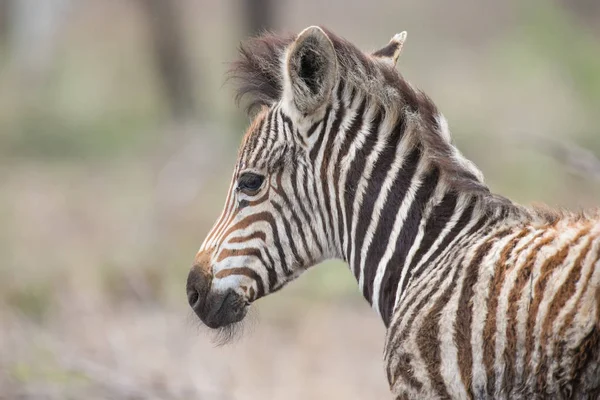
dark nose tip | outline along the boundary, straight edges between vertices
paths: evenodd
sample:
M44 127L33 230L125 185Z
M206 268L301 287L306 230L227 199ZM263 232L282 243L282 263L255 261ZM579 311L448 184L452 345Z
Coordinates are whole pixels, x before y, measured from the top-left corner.
M210 288L210 284L211 280L209 275L196 265L190 271L188 276L186 288L189 305L192 307L197 314L201 311Z

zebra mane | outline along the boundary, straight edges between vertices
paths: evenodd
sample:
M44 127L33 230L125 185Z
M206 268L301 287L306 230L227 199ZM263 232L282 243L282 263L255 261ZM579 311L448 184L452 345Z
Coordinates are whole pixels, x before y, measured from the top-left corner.
M283 65L285 52L289 46L296 38L294 34L279 35L272 33L266 33L242 43L239 48L239 59L232 64L229 73L229 77L238 83L236 99L239 103L247 94L250 98L247 109L249 113L264 105L269 106L281 99L283 87ZM388 111L399 110L403 105L412 111L416 111L419 107L419 97L422 93L412 88L408 82L403 79L393 66L383 60L377 53L373 56L366 54L348 41L321 27L326 33L334 46L338 63L338 75L347 84L361 89L382 104Z
M353 87L367 94L371 100L380 104L387 113L405 115L420 124L417 134L419 142L433 164L437 165L446 177L458 191L479 193L496 203L510 204L509 201L499 196L492 195L483 181L483 175L474 164L465 158L452 143L446 121L433 102L426 94L410 85L396 69L394 65L378 56L378 52L367 54L348 41L321 27L328 36L334 47L338 63L338 79L342 79L345 85ZM240 44L239 59L233 63L228 76L237 82L237 91L236 100L238 104L247 94L250 100L246 109L250 113L263 106L270 106L281 99L284 79L282 75L285 52L295 39L295 35L277 35L269 32Z
M233 63L229 71L229 78L237 82L236 102L239 103L247 94L250 98L247 108L248 114L263 106L270 106L281 98L283 89L282 60L286 49L295 39L295 35L278 35L268 32L260 36L248 40L239 46L239 59Z

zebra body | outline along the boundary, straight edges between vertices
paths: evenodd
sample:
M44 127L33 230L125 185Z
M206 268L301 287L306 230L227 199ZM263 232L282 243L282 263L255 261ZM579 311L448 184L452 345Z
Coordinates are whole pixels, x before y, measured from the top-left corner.
M224 211L202 245L187 281L189 303L208 327L229 329L244 318L248 306L257 299L278 290L315 263L331 258L346 260L363 294L388 328L384 354L390 388L397 398L437 399L502 398L597 398L600 394L600 226L597 216L578 216L546 210L524 208L489 192L478 169L452 145L447 122L429 98L409 84L393 69L407 34L397 34L387 46L368 55L323 28L310 27L296 37L263 36L241 48L241 57L233 72L241 82L239 95L250 94L259 110L244 137Z
M397 306L387 335L385 356L389 382L394 392L401 398L507 398L597 398L600 379L600 359L599 302L600 270L598 263L600 248L600 224L587 221L566 219L549 226L537 227L527 224L508 224L484 218L479 234L469 235L470 225L464 225L464 239L457 234L456 244L449 247L410 283Z

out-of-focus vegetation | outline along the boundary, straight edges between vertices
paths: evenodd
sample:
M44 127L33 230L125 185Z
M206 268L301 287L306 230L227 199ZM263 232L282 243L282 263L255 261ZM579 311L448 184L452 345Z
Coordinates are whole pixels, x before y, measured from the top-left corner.
M258 320L242 342L228 348L212 348L209 333L198 329L189 314L184 289L187 272L197 248L220 211L246 117L234 105L232 88L224 84L227 62L234 59L238 41L264 27L293 32L314 24L323 24L363 48L373 49L385 44L394 33L407 29L410 35L398 66L405 77L431 95L448 118L457 145L482 168L492 189L521 202L541 201L557 207L582 208L599 205L600 183L571 157L557 157L556 149L565 146L600 154L597 112L600 107L600 7L594 1L457 1L445 3L413 0L371 3L362 1L267 1L43 0L0 0L0 398L204 398L211 399L292 398L385 398L387 391L382 365L383 327L360 297L350 273L339 262L313 269L288 289L258 302Z

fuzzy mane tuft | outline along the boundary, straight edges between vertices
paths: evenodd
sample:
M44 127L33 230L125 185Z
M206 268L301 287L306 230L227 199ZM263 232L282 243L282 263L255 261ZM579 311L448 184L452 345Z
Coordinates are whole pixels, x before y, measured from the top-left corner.
M229 71L229 78L237 83L236 103L239 103L247 94L250 98L246 111L251 112L264 105L269 106L281 98L283 86L282 68L281 64L284 52L296 37L292 35L279 36L272 33L266 33L260 36L246 41L239 46L239 59L233 63Z

